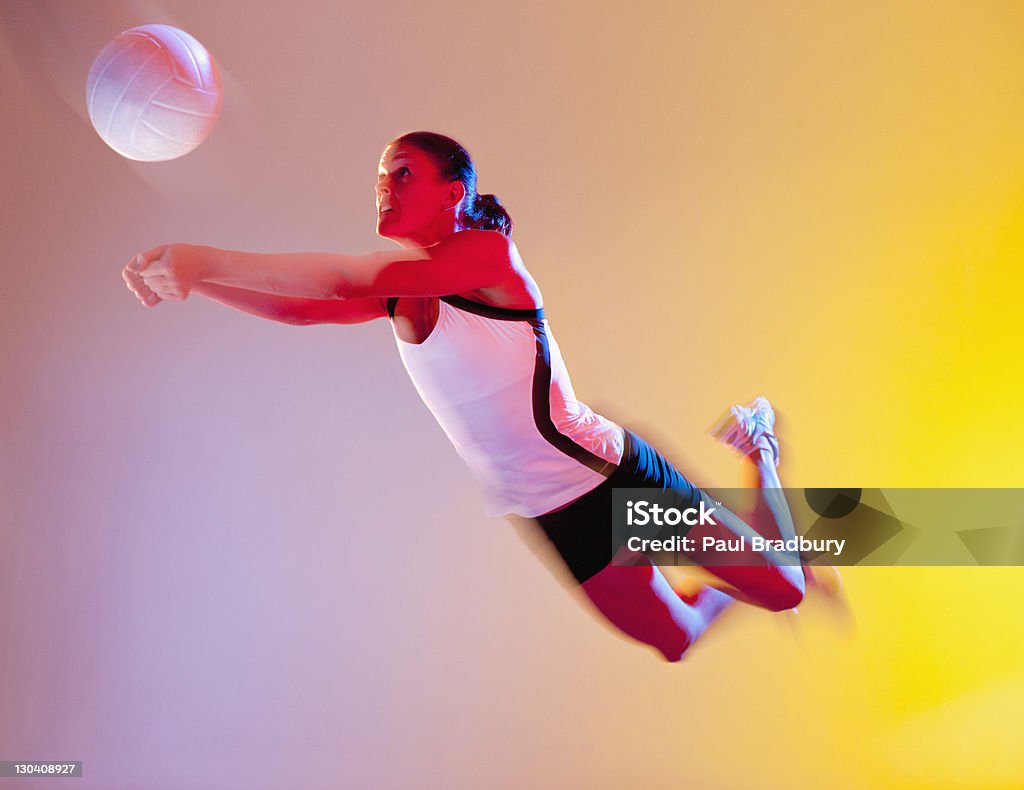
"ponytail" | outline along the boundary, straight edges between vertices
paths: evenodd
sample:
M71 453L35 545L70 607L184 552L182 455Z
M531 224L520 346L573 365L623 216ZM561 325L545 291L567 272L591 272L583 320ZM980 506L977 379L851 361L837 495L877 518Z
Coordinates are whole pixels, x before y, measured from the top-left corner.
M511 217L494 194L478 194L473 201L472 211L467 211L465 216L468 221L468 227L475 229L496 230L507 236L511 235L513 228L513 223Z

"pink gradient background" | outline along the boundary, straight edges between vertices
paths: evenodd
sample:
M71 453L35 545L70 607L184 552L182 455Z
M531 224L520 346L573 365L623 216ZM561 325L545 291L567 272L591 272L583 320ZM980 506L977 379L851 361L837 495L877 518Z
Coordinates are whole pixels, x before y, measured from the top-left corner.
M0 8L0 73L3 275L0 344L0 759L83 759L86 775L73 788L615 788L1020 787L1024 763L1011 742L1024 726L1024 635L1021 569L849 569L849 621L810 599L795 618L735 606L679 666L602 629L502 520L487 520L473 481L406 379L387 324L298 328L256 320L197 297L145 311L123 287L119 270L137 251L172 240L264 251L300 249L364 252L386 246L373 232L373 182L380 149L401 131L430 128L464 140L478 163L481 191L497 193L517 222L516 243L543 290L547 310L581 399L647 436L700 483L736 485L738 468L703 432L726 405L764 392L781 405L788 485L1020 486L1020 263L1024 249L1023 7L1013 3L796 3L462 4L10 2ZM149 21L174 24L197 36L220 63L226 92L222 120L199 150L176 162L138 165L108 150L85 121L84 83L92 57L120 30ZM62 780L0 779L0 787L65 787Z

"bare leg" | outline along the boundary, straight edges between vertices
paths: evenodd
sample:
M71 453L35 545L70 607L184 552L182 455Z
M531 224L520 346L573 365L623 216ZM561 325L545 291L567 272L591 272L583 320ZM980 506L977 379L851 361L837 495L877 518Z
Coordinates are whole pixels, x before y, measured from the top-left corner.
M746 457L744 465L747 469L752 465L757 476L763 502L771 513L771 521L777 529L779 536L786 540L796 537L794 522L770 451L760 450L756 453Z
M759 603L720 579L700 586L693 594L673 589L661 571L643 557L638 565L610 565L583 583L581 587L595 607L612 625L631 637L656 648L670 662L678 662L718 616L738 599ZM745 484L756 483L763 489L782 488L771 455L768 451L762 456L755 453L744 462ZM790 513L783 497L782 502L765 500L769 517L793 530ZM732 594L720 588L731 590Z
M805 593L805 581L802 568L795 558L772 551L760 552L749 550L741 555L732 552L729 564L717 565L709 554L693 556L715 578L709 577L707 583L739 600L774 611L781 611L797 607ZM770 451L760 451L749 456L745 464L750 464L757 476L760 492L758 504L751 516L745 520L723 506L716 506L715 518L717 525L698 525L688 533L700 546L704 537L726 538L762 536L787 539L795 537L795 528Z
M693 596L674 590L660 570L643 557L638 565L610 565L583 583L581 588L603 616L622 632L659 650L668 661L679 661L716 618L737 599L777 611L795 607L805 591L801 566L774 565L762 555L753 555L758 563L752 567L736 566L708 568L717 578L700 587ZM755 473L761 489L762 503L751 520L763 528L764 532L756 532L737 516L729 512L726 520L731 529L751 534L772 534L775 530L783 538L795 536L793 523L770 452L748 456L747 474Z
M737 599L775 611L794 608L803 597L805 586L803 570L799 564L787 564L785 557L750 551L744 565L716 566L710 562L705 566L716 578L714 582L699 588L693 596L673 590L662 572L642 555L638 564L610 564L582 583L581 589L607 620L622 632L657 649L669 661L678 661L724 610ZM706 528L715 536L776 536L786 539L795 537L795 528L776 469L773 451L767 448L747 455L744 468L756 475L760 501L749 520L757 529L724 507L715 504L718 526ZM698 526L689 532L700 543L702 526Z
M638 565L610 565L582 583L581 588L599 611L612 625L631 637L656 648L670 662L680 661L686 652L707 629L710 624L734 599L724 593L709 587L702 588L690 603L684 602L657 567L646 562Z

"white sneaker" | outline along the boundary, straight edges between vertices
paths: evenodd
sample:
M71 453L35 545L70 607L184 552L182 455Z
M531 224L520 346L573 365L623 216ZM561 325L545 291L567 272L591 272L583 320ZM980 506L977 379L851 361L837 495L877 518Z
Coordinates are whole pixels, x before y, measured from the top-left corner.
M769 401L763 397L758 397L748 406L735 405L707 431L715 439L745 456L765 449L772 453L775 466L779 465L780 457L778 440L774 433L775 413Z

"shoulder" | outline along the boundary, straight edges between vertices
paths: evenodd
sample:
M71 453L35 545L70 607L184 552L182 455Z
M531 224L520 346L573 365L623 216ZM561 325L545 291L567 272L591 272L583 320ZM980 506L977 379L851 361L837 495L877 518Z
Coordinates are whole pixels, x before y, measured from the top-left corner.
M475 267L484 266L492 271L494 278L490 285L456 293L472 300L481 301L492 306L513 309L537 309L543 305L543 298L539 287L525 266L514 242L499 230L463 230L448 239L453 240L459 236L463 237L462 243L473 248L468 257Z
M510 238L501 232L492 230L466 229L453 234L440 244L464 253L474 254L483 259L492 261L496 263L510 263L519 257L514 244Z

